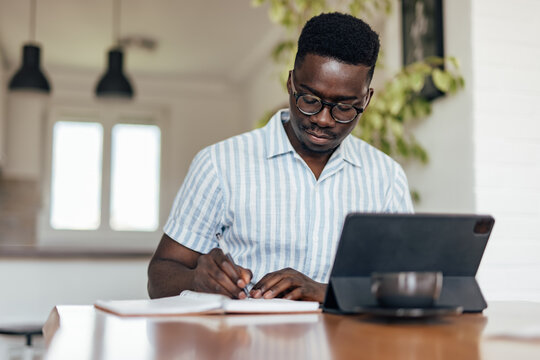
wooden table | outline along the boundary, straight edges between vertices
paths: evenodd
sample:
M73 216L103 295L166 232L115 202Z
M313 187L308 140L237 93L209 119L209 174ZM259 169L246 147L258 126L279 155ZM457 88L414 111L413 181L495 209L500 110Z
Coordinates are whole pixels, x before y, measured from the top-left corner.
M540 359L540 338L526 340L494 335L505 330L516 330L533 325L540 325L540 303L524 302L492 303L483 314L471 314L419 320L395 320L365 316L342 316L326 314L264 315L214 315L152 318L142 317L124 318L102 312L90 306L57 306L52 312L43 329L47 348L46 359L264 359L482 359Z

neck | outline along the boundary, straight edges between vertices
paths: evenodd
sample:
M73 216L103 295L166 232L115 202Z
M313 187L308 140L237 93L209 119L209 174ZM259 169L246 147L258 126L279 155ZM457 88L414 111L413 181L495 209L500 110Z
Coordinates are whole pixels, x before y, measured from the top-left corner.
M307 148L297 140L289 121L283 124L283 125L290 142L294 149L299 155L306 163L313 173L316 179L318 179L324 168L326 164L330 158L335 149L325 152L315 152Z

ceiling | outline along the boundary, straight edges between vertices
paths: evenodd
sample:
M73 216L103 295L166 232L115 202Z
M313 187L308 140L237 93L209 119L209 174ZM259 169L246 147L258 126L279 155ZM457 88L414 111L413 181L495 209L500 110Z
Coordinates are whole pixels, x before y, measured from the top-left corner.
M142 74L213 78L240 83L264 59L281 35L281 30L269 21L266 7L252 8L250 0L121 0L120 37L131 36L143 36L152 38L157 41L157 48L152 51L130 46L126 51L126 65L128 72ZM107 50L113 45L113 0L37 0L36 23L36 41L42 45L42 65L45 69L54 68L80 69L86 71L104 70ZM22 44L30 39L30 0L0 0L0 54L5 67L12 69L18 67Z

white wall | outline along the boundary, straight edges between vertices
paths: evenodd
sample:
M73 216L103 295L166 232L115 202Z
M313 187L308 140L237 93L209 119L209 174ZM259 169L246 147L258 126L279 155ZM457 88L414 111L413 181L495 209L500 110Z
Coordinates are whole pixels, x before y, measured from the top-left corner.
M540 300L540 234L537 229L540 222L540 109L538 105L540 98L540 38L540 24L536 16L540 13L540 2L536 0L505 1L501 0L475 0L473 8L474 80L477 85L473 94L475 106L475 170L477 177L475 190L478 201L478 211L492 213L497 220L480 269L479 277L484 290L491 298Z
M249 80L243 87L243 93L245 108L247 116L247 122L254 125L266 112L281 107L288 107L288 96L286 91L279 79L279 69L268 55L261 63L248 79Z
M62 304L92 304L99 299L128 299L147 298L146 285L147 278L146 271L148 263L147 259L135 260L116 259L108 260L96 260L80 259L68 260L52 259L48 260L26 259L4 259L0 260L0 282L2 289L0 299L0 324L21 323L29 322L34 323L44 322L53 307Z
M45 113L49 98L43 94L15 92L10 92L7 94L6 109L6 154L4 170L4 177L8 178L23 179L39 179L43 165L41 160L42 152Z
M6 108L6 98L7 78L5 74L4 63L4 56L0 48L0 172L2 168L5 160L5 130Z

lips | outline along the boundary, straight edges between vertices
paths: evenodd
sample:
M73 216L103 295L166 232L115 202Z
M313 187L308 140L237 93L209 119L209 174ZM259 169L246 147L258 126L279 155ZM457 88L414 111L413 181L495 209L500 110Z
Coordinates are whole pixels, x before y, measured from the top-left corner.
M323 134L319 133L309 130L305 130L305 131L312 142L316 144L325 144L329 142L333 139L332 137L326 134Z

